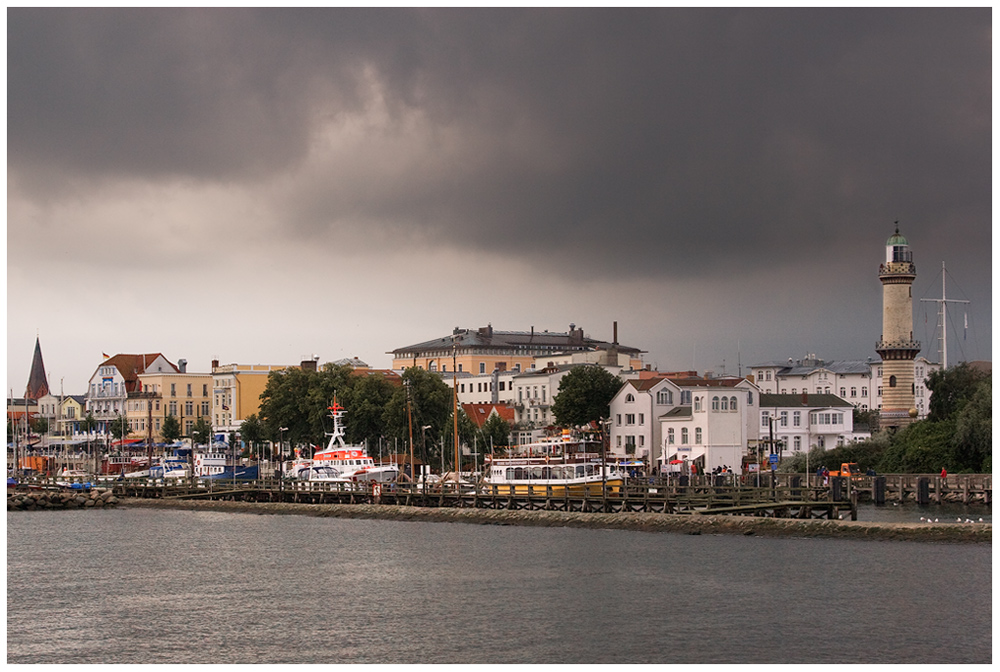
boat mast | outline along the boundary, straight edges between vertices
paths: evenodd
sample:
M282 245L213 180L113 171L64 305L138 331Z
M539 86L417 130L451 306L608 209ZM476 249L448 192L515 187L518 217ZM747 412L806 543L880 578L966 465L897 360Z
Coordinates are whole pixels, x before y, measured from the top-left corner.
M454 429L455 468L456 476L456 484L460 479L460 468L458 424L458 418L457 413L458 409L457 398L457 342L453 335L453 407Z
M920 301L940 303L940 317L941 335L939 339L941 345L940 349L942 370L947 369L948 365L947 363L946 320L946 305L948 302L969 304L969 301L963 300L947 299L946 294L946 276L945 263L943 260L942 265L942 299L922 299Z

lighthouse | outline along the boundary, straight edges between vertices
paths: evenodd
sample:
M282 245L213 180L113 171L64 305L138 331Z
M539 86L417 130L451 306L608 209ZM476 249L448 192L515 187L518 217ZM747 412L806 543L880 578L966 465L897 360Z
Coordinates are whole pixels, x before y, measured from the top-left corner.
M897 223L895 233L886 241L885 258L879 269L879 278L883 286L883 323L881 339L876 343L876 351L882 359L882 403L880 422L882 428L907 426L916 417L915 400L914 361L922 346L913 338L912 293L912 284L916 276L916 269L907 239L900 234Z

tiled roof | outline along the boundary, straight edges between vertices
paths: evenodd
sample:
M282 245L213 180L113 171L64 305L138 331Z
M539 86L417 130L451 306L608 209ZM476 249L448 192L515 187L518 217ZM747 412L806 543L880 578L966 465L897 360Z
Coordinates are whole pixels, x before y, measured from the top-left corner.
M482 427L494 411L505 421L511 424L515 422L515 409L505 404L477 403L469 403L467 404L462 404L462 408L466 414L473 422L478 427Z
M661 376L655 378L633 379L626 380L626 382L638 391L645 391L650 389L664 380Z
M150 354L117 354L102 362L101 366L111 365L116 367L125 380L127 392L135 391L138 375L145 373L145 369L160 357L163 357L162 353L152 353ZM173 372L178 373L179 371L175 365L167 360Z

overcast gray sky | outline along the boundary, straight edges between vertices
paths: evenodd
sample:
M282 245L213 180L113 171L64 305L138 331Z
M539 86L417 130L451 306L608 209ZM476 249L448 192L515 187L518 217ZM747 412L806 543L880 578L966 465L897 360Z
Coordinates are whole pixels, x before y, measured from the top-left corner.
M664 370L715 370L814 353L826 359L872 358L881 329L881 288L876 272L896 219L912 247L919 274L914 285L915 336L937 361L936 306L919 299L941 297L941 262L948 266L948 297L970 301L966 336L963 307L953 307L948 360L991 359L991 311L991 8L966 9L526 9L462 10L8 9L7 383L17 396L25 391L35 338L39 335L52 389L81 394L104 354L158 352L207 372L211 361L286 364L314 354L324 362L354 355L379 368L390 365L388 350L448 334L453 327L564 331L572 321L593 337L610 340L617 320L620 341L647 351L646 362Z

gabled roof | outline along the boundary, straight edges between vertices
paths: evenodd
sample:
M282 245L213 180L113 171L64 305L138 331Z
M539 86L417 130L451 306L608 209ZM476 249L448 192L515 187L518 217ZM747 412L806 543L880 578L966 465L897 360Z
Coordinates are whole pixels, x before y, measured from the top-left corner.
M506 404L478 403L461 404L463 410L476 426L481 428L494 412L503 420L511 424L515 422L516 417L514 408Z
M117 354L105 360L100 366L115 366L125 380L127 392L134 391L137 384L138 376L146 372L146 368L162 356L174 373L179 373L179 369L159 352L149 354Z
M795 407L812 408L841 407L853 408L852 404L833 394L773 394L761 393L759 401L759 408L791 408Z

